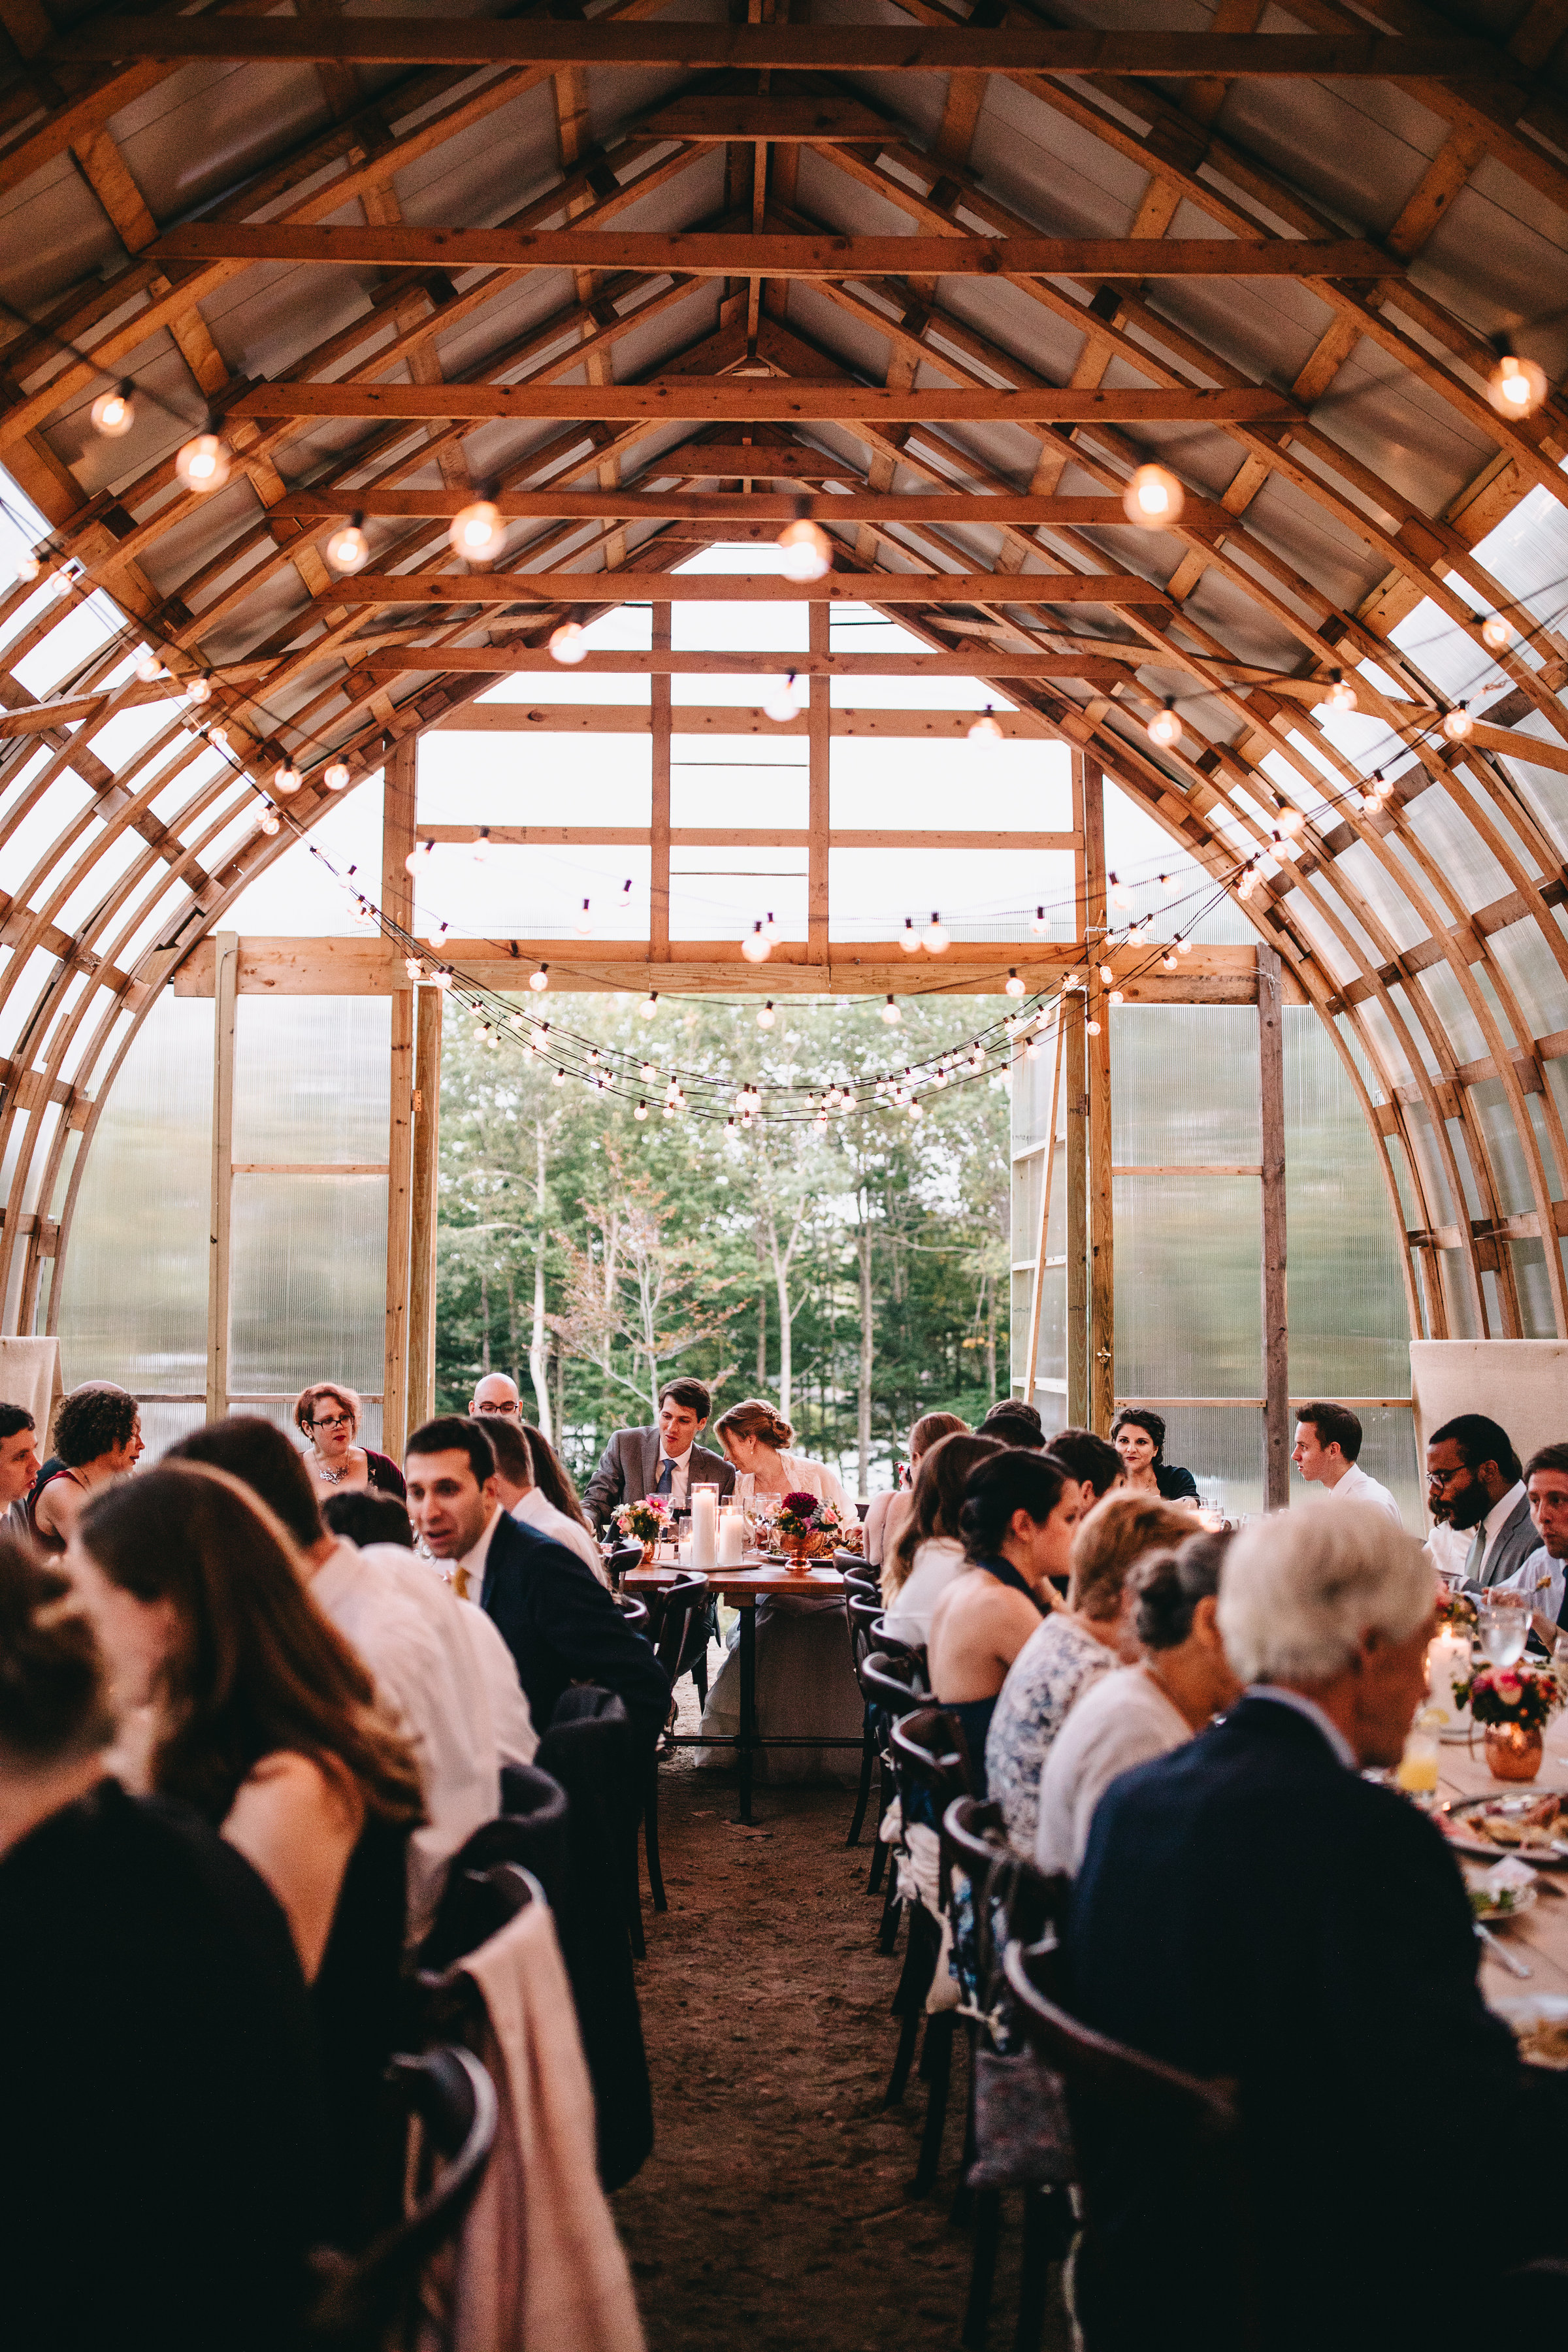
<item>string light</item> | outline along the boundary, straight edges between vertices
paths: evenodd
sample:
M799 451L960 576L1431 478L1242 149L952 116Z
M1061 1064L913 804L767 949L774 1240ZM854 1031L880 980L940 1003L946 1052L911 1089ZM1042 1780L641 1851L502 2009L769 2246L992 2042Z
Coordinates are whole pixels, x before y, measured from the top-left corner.
M19 583L26 583L37 580L42 569L41 562L37 553L31 551L26 551L16 561L16 574Z
M141 682L150 684L165 676L163 666L156 656L149 652L142 656L135 665L135 675Z
M1294 839L1301 835L1305 829L1306 820L1300 812L1289 804L1279 810L1278 820L1278 831L1288 839Z
M796 672L791 670L784 680L771 687L763 706L766 717L775 724L788 724L799 716L802 706Z
M889 993L881 1009L881 1019L890 1026L898 1024L901 1018L900 1011L892 994Z
M1190 938L1179 934L1174 942L1176 950L1179 955L1185 955L1191 952L1194 943Z
M1111 984L1114 976L1111 965L1103 962L1100 967L1099 975L1101 984L1108 987Z
M1139 467L1128 479L1121 502L1129 520L1142 528L1163 528L1179 520L1184 505L1184 490L1176 477L1164 467L1153 463Z
M1121 881L1113 869L1109 876L1109 894L1111 904L1120 908L1127 908L1132 904L1131 892Z
M369 559L369 544L363 528L363 513L356 510L348 525L331 535L326 543L327 559L339 572L352 574L362 570Z
M505 536L505 526L499 509L489 499L478 499L460 509L453 520L448 532L449 543L457 556L471 561L485 561L498 551Z
M422 866L428 863L433 854L434 843L428 839L416 840L414 847L406 856L405 861L405 871L411 875L416 874Z
M899 945L905 953L912 955L920 951L921 944L921 935L915 931L911 918L906 918L903 929L899 935Z
M452 975L448 970L437 967L431 974L434 984L437 990L444 992L451 987Z
M1174 971L1177 967L1177 956L1173 950L1167 950L1162 958L1163 968L1167 971Z
M323 772L322 781L328 791L338 792L346 788L351 781L351 772L347 763L340 759L330 762Z
M1090 1035L1097 1035L1100 1034L1101 1025L1098 1019L1090 1018L1085 1022L1086 1033Z
M972 745L985 750L1004 740L1003 730L994 718L991 706L987 705L984 712L969 728L967 739Z
M209 432L194 436L182 446L175 457L175 473L183 487L198 495L209 494L224 487L229 478L230 457L226 446L215 435Z
M231 748L231 738L226 727L219 725L212 727L208 732L208 740L212 745L223 751L227 752Z
M771 943L764 934L763 923L759 920L754 924L752 932L742 941L742 953L749 962L757 963L766 960L771 952Z
M638 1121L645 1121L648 1115L646 1100L639 1099L634 1112L634 1118Z
M582 902L581 908L574 919L574 928L577 936L586 938L591 934L592 928L591 907L590 899L585 897Z
M773 1028L776 1016L773 1001L769 999L756 1015L757 1024L765 1031Z
M770 948L778 941L779 929L773 911L769 910L765 915L762 927L762 932Z
M287 762L277 770L274 779L274 790L280 794L288 795L297 792L300 787L303 780L300 771L291 762Z
M1487 382L1487 397L1496 412L1509 418L1524 418L1535 414L1546 398L1548 387L1544 373L1535 362L1521 357L1504 347Z
M89 414L92 425L104 438L121 438L132 430L135 421L134 383L127 378L111 390L100 394L93 403Z
M1353 711L1357 707L1357 697L1355 691L1339 669L1331 671L1329 690L1323 699L1327 708L1342 711Z
M941 921L938 912L933 910L930 924L923 933L923 944L927 951L934 955L943 953L950 944L949 934Z
M480 826L471 852L473 864L483 866L489 861L489 830L488 826Z
M658 1003L658 992L650 989L647 995L638 1007L639 1017L646 1021L650 1021L657 1016Z
M1473 734L1475 722L1465 703L1462 701L1444 714L1441 722L1441 733L1447 741L1455 743L1466 740Z
M1514 642L1516 633L1507 619L1498 613L1486 617L1479 629L1482 641L1489 650L1500 654L1509 649Z
M832 570L833 550L826 534L816 523L799 516L783 530L777 541L783 559L781 567L785 577L797 583L809 583L826 576Z
M1038 939L1047 937L1051 926L1047 917L1043 906L1037 906L1031 926L1032 934Z
M552 1081L552 1085L560 1087L565 1084L566 1075L564 1068L558 1067L554 1071Z
M1182 730L1181 721L1174 709L1174 698L1167 698L1163 709L1147 722L1146 731L1149 739L1158 749L1172 749L1179 742Z
M187 678L184 688L186 698L192 704L204 705L210 699L212 689L210 682L205 675L198 673Z
M1112 1006L1121 1006L1124 1002L1124 992L1119 989L1113 989L1109 992L1108 1003Z
M570 621L558 625L548 641L548 649L553 660L563 666L574 666L585 659L588 649L585 631L580 624Z
M265 835L276 835L280 829L280 820L272 809L268 808L261 818L259 829Z
M529 989L536 993L546 990L549 985L549 964L542 962L529 974L528 982Z

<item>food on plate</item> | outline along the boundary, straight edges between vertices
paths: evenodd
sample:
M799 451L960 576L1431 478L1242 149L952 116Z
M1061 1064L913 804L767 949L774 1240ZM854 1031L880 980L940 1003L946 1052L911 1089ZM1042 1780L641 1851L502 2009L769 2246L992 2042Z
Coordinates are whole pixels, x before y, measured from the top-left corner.
M1510 1916L1520 1905L1520 1891L1508 1887L1494 1888L1485 1885L1475 1885L1468 1889L1473 1914L1478 1919Z
M1568 2071L1568 2019L1555 2020L1539 2020L1528 2026L1516 2028L1521 2055L1531 2063Z
M1547 1794L1521 1809L1503 1811L1497 1807L1475 1807L1456 1817L1453 1825L1504 1850L1549 1849L1563 1834L1563 1799L1559 1794Z

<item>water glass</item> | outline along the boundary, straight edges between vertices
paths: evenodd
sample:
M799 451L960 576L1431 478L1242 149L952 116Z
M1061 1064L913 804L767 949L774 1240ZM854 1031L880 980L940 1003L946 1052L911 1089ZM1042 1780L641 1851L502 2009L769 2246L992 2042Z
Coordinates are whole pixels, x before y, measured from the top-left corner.
M1552 1667L1564 1704L1568 1706L1568 1632L1560 1632L1556 1637L1552 1658Z
M1531 1597L1519 1590L1484 1593L1479 1604L1479 1634L1483 1654L1490 1664L1502 1668L1515 1664L1523 1654L1531 1626Z

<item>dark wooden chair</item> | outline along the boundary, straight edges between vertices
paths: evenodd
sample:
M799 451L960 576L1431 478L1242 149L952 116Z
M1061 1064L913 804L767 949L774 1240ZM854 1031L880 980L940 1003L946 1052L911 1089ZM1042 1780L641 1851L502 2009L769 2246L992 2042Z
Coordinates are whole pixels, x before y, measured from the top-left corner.
M616 1546L606 1557L606 1568L612 1590L618 1592L623 1576L629 1570L642 1565L643 1550L639 1542Z
M537 1883L552 1911L561 1914L568 1899L567 1835L568 1806L565 1792L551 1776L535 1767L507 1766L501 1773L501 1813L476 1829L450 1861L436 1917L418 1954L419 1965L426 1972L439 1972L486 1940L510 1915L496 1916L497 1889L505 1883L491 1876L500 1866L510 1864Z
M611 1594L616 1605L630 1629L647 1635L650 1629L650 1614L647 1604L640 1599L617 1589Z
M712 1601L706 1578L698 1573L679 1577L658 1597L658 1618L653 1631L656 1654L673 1685L686 1666L693 1642L700 1639L705 1643ZM650 1754L644 1811L644 1833L650 1889L656 1913L666 1912L668 1904L661 1871L658 1834L658 1748Z
M868 1652L857 1670L879 1773L878 1829L866 1891L877 1893L888 1858L888 1851L879 1829L893 1798L895 1785L886 1749L886 1732L891 1722L931 1700L922 1660L911 1652L897 1655L875 1650ZM890 1874L879 1935L881 1949L890 1952L896 1937L899 1913L895 1874Z
M1162 2282L1171 2295L1161 2322L1172 2341L1222 2339L1246 2352L1264 2352L1265 2340L1257 2295L1256 2233L1247 2186L1240 2119L1233 2084L1191 2075L1096 2032L1071 2015L1056 1999L1057 1950L1054 1939L1031 1946L1012 1939L1004 1954L1006 1982L1016 2000L1020 2028L1062 2081L1079 2159L1080 2238L1075 2270L1075 2301L1085 2352L1112 2352L1124 2339L1121 2327L1110 2333L1100 2313L1109 2257L1101 2233L1105 2150L1130 2144L1158 2147L1165 2155L1163 2168L1205 2219L1205 2253L1185 2284L1177 2276Z
M392 2059L386 2079L403 2114L405 2138L416 2116L420 2125L419 2177L413 2202L405 2213L353 2258L328 2247L316 2250L310 2258L316 2286L307 2324L306 2343L325 2352L410 2352L418 2333L417 2290L421 2273L434 2253L456 2237L482 2179L495 2140L499 2115L496 2089L488 2072L467 2049L441 2045L418 2055L400 2054Z
M940 1823L950 1802L973 1792L973 1770L962 1726L951 1712L929 1704L903 1715L890 1726L889 1741L893 1772L906 1829L924 1825L940 1841ZM902 2100L942 1946L942 1912L922 1900L911 1906L904 1969L891 2007L901 2021L899 2044L884 2105L892 2106ZM928 2106L912 2193L927 2194L937 2175L951 2081L952 2047L957 2019L952 2009L928 2016L919 2071L928 2085Z
M874 1649L888 1656L922 1655L887 1633L879 1593L872 1585L863 1585L846 1578L845 1602L852 1669L858 1675L863 1661ZM869 1800L873 1774L880 1750L880 1726L873 1709L868 1706L864 1715L860 1772L854 1813L846 1843L858 1844ZM875 1891L880 1878L881 1854L879 1845L874 1853L868 1891ZM884 1775L879 1823L890 1798L890 1783Z

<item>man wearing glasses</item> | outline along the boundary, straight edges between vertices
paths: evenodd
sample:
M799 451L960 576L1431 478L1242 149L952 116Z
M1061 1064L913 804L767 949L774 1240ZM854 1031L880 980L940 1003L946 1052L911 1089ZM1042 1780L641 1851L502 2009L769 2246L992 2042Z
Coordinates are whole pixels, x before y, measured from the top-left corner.
M521 1419L520 1391L516 1384L506 1375L493 1372L479 1379L467 1410L470 1416L505 1416L516 1426Z
M1531 1517L1519 1458L1506 1433L1488 1416L1464 1413L1444 1423L1429 1440L1426 1454L1428 1502L1436 1521L1470 1538L1463 1564L1466 1588L1472 1591L1490 1590L1512 1578L1540 1542Z

